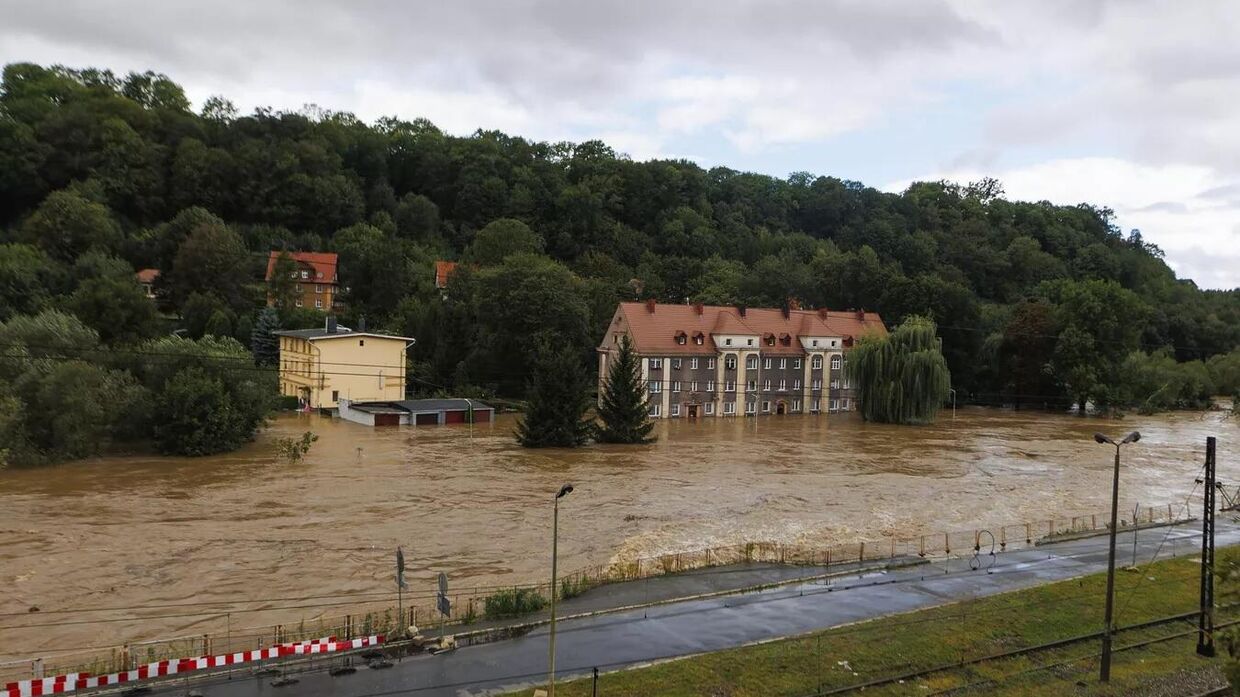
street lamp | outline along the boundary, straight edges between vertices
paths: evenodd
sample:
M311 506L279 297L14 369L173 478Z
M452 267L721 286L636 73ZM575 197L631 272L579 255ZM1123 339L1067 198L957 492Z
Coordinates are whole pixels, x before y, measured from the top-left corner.
M560 499L574 491L572 484L564 484L554 498L553 529L553 543L552 566L550 598L550 627L549 650L549 697L555 697L555 640L556 618L558 537L558 504Z
M1115 446L1115 452L1110 527L1107 583L1100 677L1101 682L1109 682L1111 657L1114 583L1117 527L1120 450L1122 445L1137 442L1140 438L1139 432L1133 431L1118 442L1100 433L1094 433L1094 440L1100 444L1110 444Z

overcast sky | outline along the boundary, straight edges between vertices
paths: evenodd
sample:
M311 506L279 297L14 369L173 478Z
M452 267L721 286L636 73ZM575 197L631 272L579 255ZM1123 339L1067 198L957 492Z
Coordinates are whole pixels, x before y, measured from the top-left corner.
M31 1L0 0L0 60L164 72L183 85L197 106L209 95L225 95L246 112L259 105L294 110L310 102L371 120L381 116L427 117L449 132L465 134L481 127L548 141L600 138L636 159L670 156L780 176L802 170L852 179L895 192L917 179L973 180L988 174L1003 181L1008 197L1110 206L1123 230L1135 228L1164 249L1172 268L1206 288L1240 287L1240 2L1229 0L1184 2L869 0L647 2L587 0L414 2L213 0L209 2Z

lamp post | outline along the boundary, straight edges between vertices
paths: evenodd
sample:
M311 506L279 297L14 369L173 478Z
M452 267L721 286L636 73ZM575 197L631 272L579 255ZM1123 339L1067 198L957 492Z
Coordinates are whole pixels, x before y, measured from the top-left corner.
M553 545L550 599L549 669L549 697L555 697L555 645L557 578L558 536L558 506L559 500L574 490L572 484L564 484L554 498L553 529Z
M1109 542L1109 547L1105 610L1100 673L1100 682L1109 682L1111 657L1114 584L1117 526L1120 449L1122 445L1135 442L1141 438L1139 432L1133 431L1118 442L1100 433L1094 433L1094 440L1100 444L1110 444L1115 446L1115 450Z

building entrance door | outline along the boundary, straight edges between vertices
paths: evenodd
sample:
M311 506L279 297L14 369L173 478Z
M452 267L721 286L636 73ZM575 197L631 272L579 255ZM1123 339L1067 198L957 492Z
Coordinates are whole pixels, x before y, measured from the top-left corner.
M698 418L699 416L700 405L695 404L687 405L687 414L688 418Z
M787 413L787 403L783 400L778 400L776 407L776 414L782 415Z

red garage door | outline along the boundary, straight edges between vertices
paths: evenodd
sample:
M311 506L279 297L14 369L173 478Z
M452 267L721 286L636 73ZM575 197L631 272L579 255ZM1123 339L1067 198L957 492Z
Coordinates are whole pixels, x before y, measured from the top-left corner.
M445 411L445 423L452 424L466 423L466 411L457 410L455 411Z
M375 426L395 426L399 425L400 415L392 413L394 414L375 414Z
M483 423L491 421L491 410L476 410L474 413L474 417L475 423Z
M438 425L438 414L434 413L418 413L415 418L415 425Z

